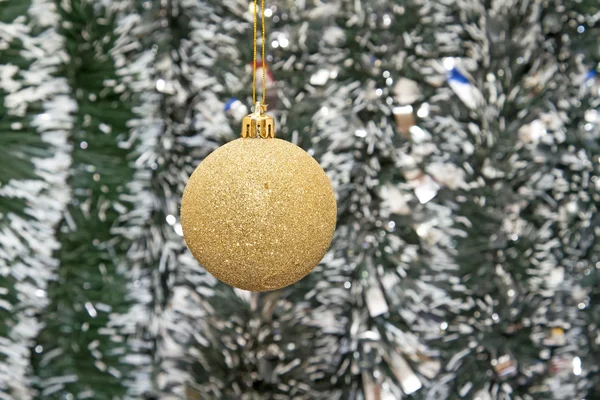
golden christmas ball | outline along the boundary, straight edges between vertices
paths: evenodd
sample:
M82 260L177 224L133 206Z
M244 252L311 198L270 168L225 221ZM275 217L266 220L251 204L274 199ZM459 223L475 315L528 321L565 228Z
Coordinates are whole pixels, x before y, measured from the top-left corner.
M207 271L223 282L241 289L259 292L280 289L297 282L311 272L319 263L330 246L336 223L337 208L333 189L324 171L310 155L294 144L275 138L266 139L246 137L232 141L213 152L200 164L191 177L184 192L181 208L181 222L186 243L193 255Z

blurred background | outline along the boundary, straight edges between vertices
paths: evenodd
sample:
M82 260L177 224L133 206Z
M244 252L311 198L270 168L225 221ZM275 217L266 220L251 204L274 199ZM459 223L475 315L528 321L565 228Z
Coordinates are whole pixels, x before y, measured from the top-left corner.
M264 294L246 293L220 283L202 269L185 248L179 217L180 198L190 173L209 152L239 136L240 121L251 107L252 1L240 0L0 0L0 399L146 399L329 399L383 400L402 399L600 399L599 273L600 269L600 95L600 5L597 0L267 0L266 68L270 110L277 120L279 136L308 150L329 174L339 202L338 229L331 249L315 272L291 288Z

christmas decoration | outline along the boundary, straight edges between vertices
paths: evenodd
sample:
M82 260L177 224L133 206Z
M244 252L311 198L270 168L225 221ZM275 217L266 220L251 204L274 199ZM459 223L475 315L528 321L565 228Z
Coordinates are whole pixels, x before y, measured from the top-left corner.
M448 58L443 61L447 70L447 74L448 84L461 101L470 109L476 109L482 102L482 96L480 92L471 82L467 74L460 70L458 66L455 65L455 60L451 58Z
M421 92L418 83L412 80L406 78L400 77L396 82L393 89L394 98L397 103L402 106L411 105L415 103L421 96ZM389 71L388 74L383 73L385 78L387 75L389 80Z
M276 138L274 118L266 115L267 81L267 66L257 62L256 16L258 4L254 3L254 20L253 100L256 100L257 72L262 71L263 101L255 103L255 112L242 120L242 138L229 143L209 155L192 174L184 192L181 208L181 220L185 241L193 255L209 272L222 281L240 289L259 292L281 289L302 279L316 267L330 246L335 228L337 211L335 196L327 175L315 160L306 152L293 144ZM265 52L265 10L263 2L263 61Z
M237 121L241 120L244 116L248 114L248 109L241 101L236 98L232 98L226 102L224 106L224 110L227 116L231 117L233 120Z
M276 90L278 86L275 77L268 64L265 57L264 59L258 59L256 63L256 86L268 89L265 93L265 103L268 104L271 110L277 110L279 103L279 98ZM253 63L250 63L250 71L253 71Z
M505 379L512 376L516 375L517 371L517 366L515 360L508 353L490 361L494 370L497 374L500 379Z
M397 130L404 135L409 135L410 130L415 124L415 118L413 112L413 107L409 105L407 106L402 106L394 107L393 112L396 122Z
M566 343L565 333L563 328L559 327L555 327L547 330L547 335L543 343L547 346L564 346Z
M257 112L254 119L245 119L243 129L254 129L254 134L244 131L245 137L234 141L218 149L202 162L191 177L184 194L181 209L181 219L185 240L192 253L205 268L219 279L235 287L253 291L265 291L283 288L296 282L308 274L322 259L330 245L336 222L336 203L334 193L327 176L316 161L302 149L288 142L274 138L256 138L266 130L274 136L274 127Z

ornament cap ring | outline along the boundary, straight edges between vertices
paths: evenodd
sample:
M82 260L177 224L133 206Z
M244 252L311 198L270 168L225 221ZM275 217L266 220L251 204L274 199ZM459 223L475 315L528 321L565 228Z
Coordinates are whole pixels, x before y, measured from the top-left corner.
M241 137L244 138L276 138L275 123L274 118L265 114L267 110L267 105L256 102L254 113L248 115L243 119Z

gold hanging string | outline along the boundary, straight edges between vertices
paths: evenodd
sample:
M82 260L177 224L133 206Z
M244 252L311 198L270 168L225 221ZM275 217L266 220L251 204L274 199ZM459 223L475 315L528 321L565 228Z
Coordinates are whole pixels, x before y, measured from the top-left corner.
M253 81L252 85L253 95L253 104L256 104L256 82L257 60L257 16L258 0L254 0L254 6L253 15L254 19L253 42Z
M262 70L262 105L266 105L267 83L267 67L265 55L266 41L267 40L266 35L265 10L265 0L262 0L262 6L261 10L262 14Z
M261 0L262 38L262 58L261 62L262 68L262 99L261 104L266 105L267 81L267 68L265 55L266 43L266 29L265 0ZM254 45L253 54L254 55L253 62L253 103L257 104L257 57L258 37L257 33L258 29L258 0L254 0L254 16L253 47Z
M267 96L267 81L266 46L266 25L265 0L261 0L262 6L262 98L262 102L257 102L257 73L258 19L258 0L254 0L254 30L253 35L254 39L253 48L254 59L253 60L253 79L252 90L254 106L255 108L253 113L246 116L242 121L242 130L241 134L242 138L255 138L259 137L264 139L276 137L275 122L273 117L265 114L267 110L266 100Z

